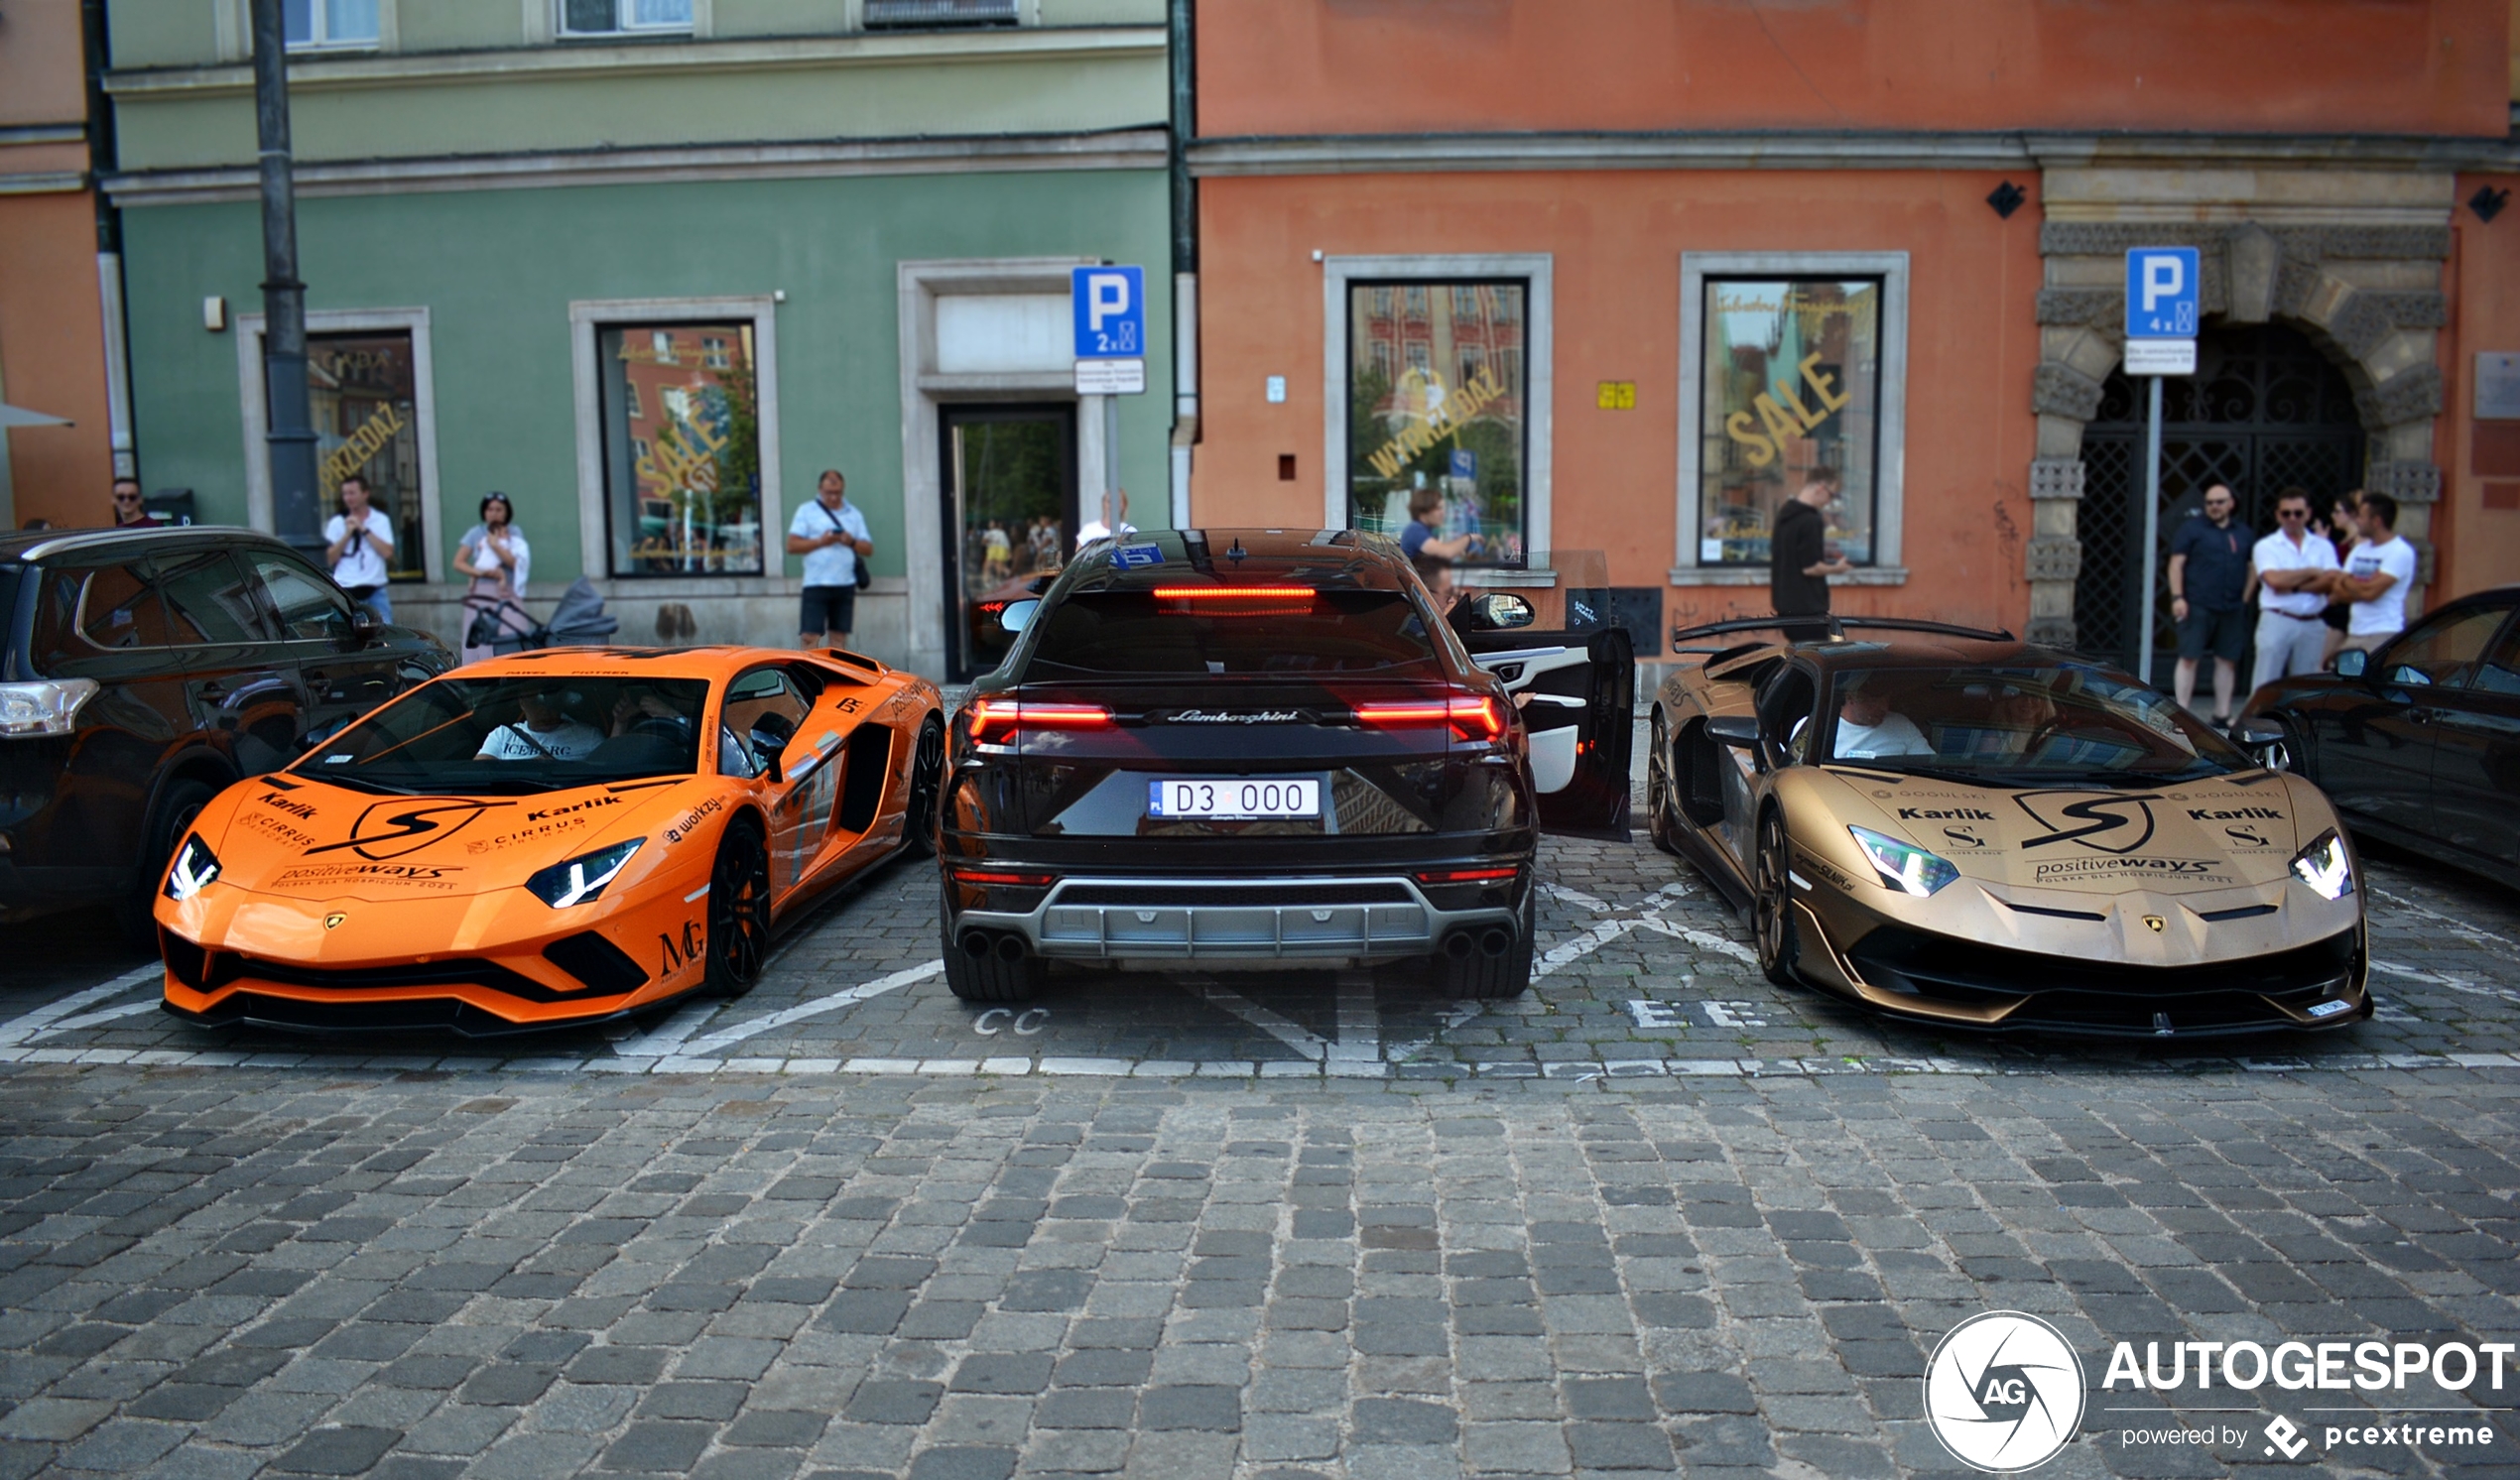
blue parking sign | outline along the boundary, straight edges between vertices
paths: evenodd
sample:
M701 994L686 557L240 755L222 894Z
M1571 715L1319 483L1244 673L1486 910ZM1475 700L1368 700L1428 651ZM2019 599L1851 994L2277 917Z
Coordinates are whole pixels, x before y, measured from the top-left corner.
M2127 281L2124 329L2128 338L2194 338L2199 334L2201 310L2201 269L2199 249L2193 247L2139 247L2128 250L2126 258Z
M1071 272L1074 358L1080 360L1105 359L1139 359L1146 356L1144 270L1137 266L1077 267Z

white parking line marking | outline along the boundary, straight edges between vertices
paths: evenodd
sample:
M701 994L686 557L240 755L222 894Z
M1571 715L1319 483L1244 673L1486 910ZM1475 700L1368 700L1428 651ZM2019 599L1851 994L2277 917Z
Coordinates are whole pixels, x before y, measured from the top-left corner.
M880 978L690 1041L685 1051L689 1055L708 1054L772 1029L829 1013L939 975L945 970L942 958L894 972Z
M670 1053L679 1050L680 1047L726 1004L719 1001L704 1000L686 1004L651 1031L644 1033L629 1032L615 1042L614 1053L631 1056Z
M153 963L36 1009L0 1026L0 1047L12 1047L24 1044L52 1025L94 1003L106 1000L147 982L163 982L165 969L161 963Z
M1554 883L1542 885L1545 892L1554 897L1596 913L1602 912L1611 908L1606 902L1588 894Z
M2473 938L2498 944L2507 948L2520 949L2520 943L2509 938L2388 891L2365 885L2372 897L2443 923Z
M1326 1062L1331 1045L1293 1022L1229 990L1210 984L1200 984L1199 991L1205 1000L1270 1035L1316 1063Z
M1536 964L1533 973L1535 979L1548 976L1644 925L1645 921L1633 919L1602 922L1584 933L1548 950Z
M1379 1035L1380 1015L1371 973L1360 971L1346 971L1339 974L1336 1001L1337 1041L1327 1047L1325 1059L1336 1073L1382 1074L1382 1048Z
M1637 924L1705 949L1713 951L1750 965L1759 964L1755 951L1733 941L1702 930L1679 926L1655 917L1648 917Z
M121 1004L61 1021L30 1034L27 1041L31 1042L52 1035L99 1025L122 1018L159 1010L162 998L153 996L137 1002Z

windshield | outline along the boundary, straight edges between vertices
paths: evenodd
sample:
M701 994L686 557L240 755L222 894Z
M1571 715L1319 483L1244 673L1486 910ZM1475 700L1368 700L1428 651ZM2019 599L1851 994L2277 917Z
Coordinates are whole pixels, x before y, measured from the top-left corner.
M1317 590L1303 586L1250 584L1171 587L1071 593L1048 606L1027 672L1157 677L1246 675L1281 677L1398 673L1437 670L1436 647L1420 610L1403 592L1384 590Z
M2174 783L2252 767L2245 754L2162 695L2124 676L2093 667L2062 665L2043 667L1967 667L1871 670L1838 675L1823 716L1829 726L1826 758L1878 770L1927 772L1985 780Z
M528 675L471 679L450 677L426 683L315 748L292 770L325 781L404 793L526 794L647 778L691 775L696 770L698 720L707 692L706 680Z

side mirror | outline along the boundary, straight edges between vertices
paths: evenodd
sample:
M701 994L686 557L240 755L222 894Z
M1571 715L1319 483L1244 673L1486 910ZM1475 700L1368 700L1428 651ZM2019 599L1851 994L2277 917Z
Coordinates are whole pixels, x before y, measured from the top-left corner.
M1752 716L1713 716L1706 721L1704 729L1709 738L1720 744L1739 749L1756 749L1761 743L1758 721Z
M2338 654L2333 670L2340 678L2363 678L2369 663L2369 654L2359 649L2348 649Z
M1473 597L1466 605L1465 627L1471 631L1504 631L1532 626L1537 615L1527 599L1509 592L1489 592Z
M306 733L299 742L299 748L302 753L314 750L348 728L352 720L344 718L326 725L320 726Z
M750 748L765 777L775 785L784 781L782 766L783 752L793 733L773 716L766 715L755 723L748 736Z
M372 613L362 604L352 603L349 625L351 644L356 647L370 646L376 639L381 626Z
M2231 732L2232 739L2243 748L2254 750L2283 743L2287 734L2281 724L2261 718L2239 720Z
M1038 598L1025 598L1008 602L1000 611L998 621L1002 630L1013 635L1019 635L1027 629L1042 604Z

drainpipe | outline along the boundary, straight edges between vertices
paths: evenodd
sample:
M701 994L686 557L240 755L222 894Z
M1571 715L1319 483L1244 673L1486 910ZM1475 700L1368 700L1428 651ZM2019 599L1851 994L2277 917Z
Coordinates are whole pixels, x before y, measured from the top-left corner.
M1187 159L1187 146L1196 132L1195 0L1170 0L1168 16L1171 86L1170 179L1174 280L1173 313L1176 330L1176 415L1170 451L1172 523L1176 529L1191 527L1192 451L1199 436L1198 372L1197 200Z
M110 39L105 0L81 0L82 47L85 69L85 125L89 157L88 181L94 201L104 368L107 383L109 439L113 477L139 476L131 408L127 317L125 309L123 261L120 249L120 214L103 189L102 178L118 169L118 147L111 104L103 83L110 64Z

